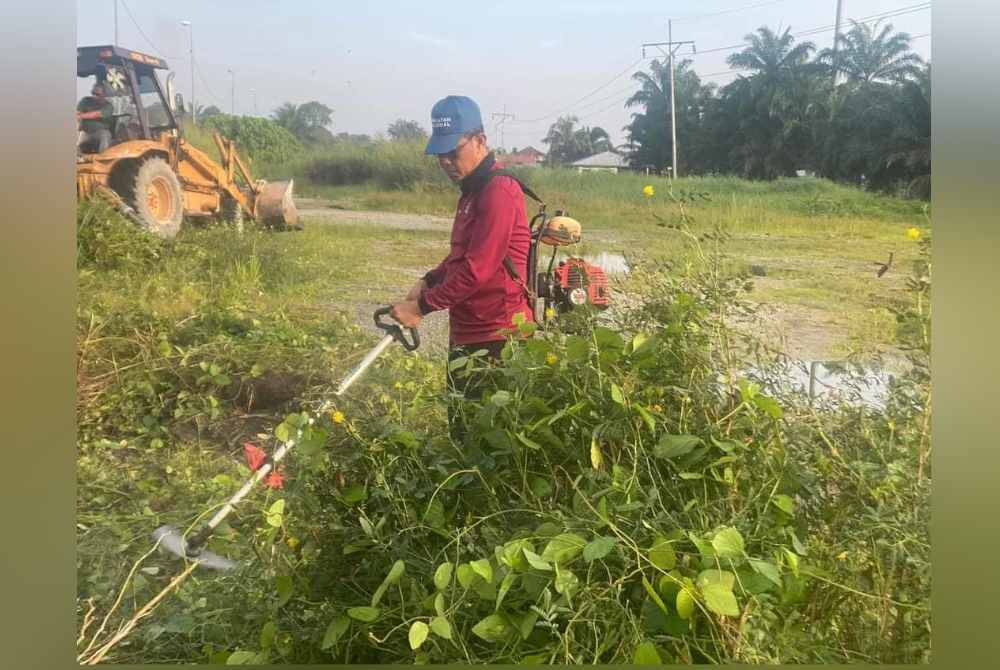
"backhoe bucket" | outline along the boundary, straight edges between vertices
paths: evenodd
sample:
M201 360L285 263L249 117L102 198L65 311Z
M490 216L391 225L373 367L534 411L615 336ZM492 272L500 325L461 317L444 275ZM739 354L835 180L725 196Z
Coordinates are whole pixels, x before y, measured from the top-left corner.
M255 218L265 225L279 228L292 228L297 226L297 211L292 197L293 185L293 179L286 182L272 182L265 184L256 197L255 208Z

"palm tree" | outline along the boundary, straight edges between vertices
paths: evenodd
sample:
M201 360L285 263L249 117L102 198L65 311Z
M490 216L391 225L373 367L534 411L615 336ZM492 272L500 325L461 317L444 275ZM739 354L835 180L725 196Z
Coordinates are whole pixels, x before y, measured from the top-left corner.
M809 119L809 105L815 85L815 75L821 71L817 64L809 62L809 56L816 50L812 42L795 43L788 27L780 34L764 26L745 38L749 44L744 50L727 57L730 67L750 71L750 77L741 77L725 88L728 104L735 106L735 116L738 120L738 135L734 139L734 159L742 165L741 171L746 177L772 179L776 177L793 175L796 169L808 163L811 138Z
M849 81L865 83L876 81L898 81L918 75L923 61L920 56L910 51L910 34L902 32L893 33L893 25L887 24L879 31L877 21L873 25L861 24L852 20L853 26L850 31L840 37L841 47L835 58L833 49L825 49L819 55L818 61L846 75Z
M578 139L576 135L575 125L579 121L576 116L559 117L551 126L542 142L549 145L548 161L555 165L574 161L574 156L578 153L576 146Z

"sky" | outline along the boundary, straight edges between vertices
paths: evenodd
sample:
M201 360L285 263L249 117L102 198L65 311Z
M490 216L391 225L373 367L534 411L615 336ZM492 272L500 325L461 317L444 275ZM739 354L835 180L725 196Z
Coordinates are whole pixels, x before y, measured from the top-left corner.
M500 3L382 1L377 3L307 0L252 0L211 2L182 0L78 0L77 45L113 43L118 4L118 44L165 58L175 73L175 89L191 100L191 50L193 37L195 102L242 114L267 116L282 103L316 100L334 109L332 132L377 134L398 118L413 119L429 130L431 105L448 94L468 95L478 102L491 145L511 149L531 145L545 152L541 139L559 115L576 114L582 125L601 126L621 145L631 112L623 103L638 87L630 75L663 54L642 44L668 40L668 19L672 20L673 40L694 40L695 56L689 44L678 48L678 57L689 57L702 79L723 85L736 77L724 60L738 49L710 51L739 44L761 25L800 32L826 28L823 32L797 38L814 42L819 49L831 47L837 0L545 0L505 0ZM884 13L906 12L882 20L915 37L912 49L929 61L931 53L931 3L912 0L842 0L842 33L850 26L849 19L866 20ZM499 126L501 114L514 115Z

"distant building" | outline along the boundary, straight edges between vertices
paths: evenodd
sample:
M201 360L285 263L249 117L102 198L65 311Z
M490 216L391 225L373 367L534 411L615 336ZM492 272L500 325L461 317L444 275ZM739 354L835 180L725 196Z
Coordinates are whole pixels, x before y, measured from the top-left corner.
M569 164L580 173L586 171L608 171L616 173L620 170L625 170L630 169L627 160L624 156L617 153L609 151L605 151L579 160Z
M539 165L545 159L545 154L530 146L515 152L497 155L497 160L503 167L524 166L534 167Z

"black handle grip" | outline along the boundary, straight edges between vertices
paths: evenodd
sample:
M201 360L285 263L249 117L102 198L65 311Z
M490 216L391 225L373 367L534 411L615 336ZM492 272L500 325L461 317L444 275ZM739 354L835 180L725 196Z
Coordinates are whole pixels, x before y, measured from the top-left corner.
M376 309L373 316L376 326L394 337L407 351L414 351L420 346L420 338L417 329L413 328L407 328L411 336L410 342L406 339L401 326L396 323L389 323L382 320L382 317L391 314L392 306L386 306Z

